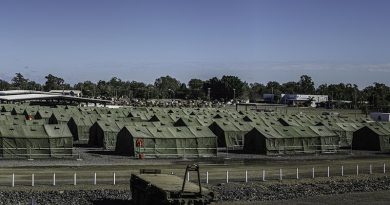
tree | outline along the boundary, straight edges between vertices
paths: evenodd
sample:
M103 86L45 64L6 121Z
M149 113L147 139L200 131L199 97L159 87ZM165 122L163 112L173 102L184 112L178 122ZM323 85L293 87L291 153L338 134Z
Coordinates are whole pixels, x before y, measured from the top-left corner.
M298 91L302 94L314 94L315 92L314 82L313 82L311 77L307 75L303 75L300 77L300 81L298 83L300 90Z
M90 81L84 81L86 82L81 82L75 85L74 84L74 89L82 91L82 96L89 97L95 97L97 93L97 85L94 83Z
M374 83L374 86L370 86L366 87L363 91L365 94L366 98L371 106L378 111L387 111L388 107L390 104L390 88L384 84L375 82L377 83Z
M27 84L29 80L24 77L21 73L17 73L16 72L15 77L12 78L12 86L17 89L27 89Z
M10 85L7 81L3 80L0 79L0 90L8 90L10 87Z
M56 90L61 90L66 88L64 87L70 87L69 85L65 86L64 81L62 78L54 76L55 75L49 74L49 75L44 77L47 79L45 85L43 87L45 91Z
M221 80L221 82L224 86L225 92L225 97L226 99L230 99L239 98L243 96L246 83L242 81L236 76L223 76Z
M256 102L258 99L262 98L262 94L264 94L265 90L265 86L262 84L256 83L254 83L249 85L249 96L248 96L250 101L252 102Z
M26 87L26 89L31 90L42 90L42 85L38 83L37 83L34 81L28 81Z
M295 94L299 92L300 92L300 87L299 83L295 82L291 81L293 82L289 82L282 84L282 88L281 88L283 93L288 94Z
M110 85L110 84L105 81L101 80L99 80L97 84L97 92L100 97L105 98L109 98L113 96L111 91L112 89Z
M208 92L210 88L210 95L211 99L215 99L223 101L234 98L234 93L236 98L238 98L242 97L246 88L247 84L239 79L238 77L234 76L224 76L220 79L214 77L206 81L203 86L203 89L205 93L209 93Z
M203 89L202 89L204 85L204 81L203 81L199 79L191 79L188 84L189 90L189 97L192 99L201 99L205 98L205 93Z
M173 98L175 95L177 90L181 87L181 82L176 79L168 75L168 76L157 78L159 79L156 79L154 84L157 89L159 90L161 98L170 98L173 94Z

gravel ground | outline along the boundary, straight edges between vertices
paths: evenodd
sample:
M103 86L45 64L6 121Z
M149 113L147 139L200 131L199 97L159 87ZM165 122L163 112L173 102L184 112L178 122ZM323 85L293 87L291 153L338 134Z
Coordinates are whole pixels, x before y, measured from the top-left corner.
M353 193L364 193L369 192L374 193L380 191L390 190L390 177L385 177L359 178L330 179L317 180L310 182L294 182L266 183L262 182L248 183L232 183L215 185L208 187L216 193L217 204L242 204L239 202L249 202L268 201L283 202L279 200L289 200L293 201L299 199L322 196L327 196L330 198L339 196L340 194ZM28 204L33 198L37 204L64 204L68 205L79 204L112 204L114 205L131 204L131 196L129 190L117 190L107 189L105 190L82 190L76 191L72 190L58 191L0 191L0 205L5 204ZM375 197L371 200L375 203ZM282 201L288 204L289 201Z
M266 184L257 182L253 183L237 183L221 184L217 186L210 187L216 194L217 201L258 201L279 200L283 200L301 198L313 196L342 194L356 192L373 192L377 191L390 190L390 177L379 177L377 178L351 179L331 179L324 181L319 181L300 183L292 183L288 184L286 183Z
M33 200L36 204L43 205L76 205L83 204L87 205L92 204L97 205L102 204L129 205L131 198L129 191L123 190L85 190L73 191L68 190L64 191L2 191L0 193L0 205L7 205L30 204Z

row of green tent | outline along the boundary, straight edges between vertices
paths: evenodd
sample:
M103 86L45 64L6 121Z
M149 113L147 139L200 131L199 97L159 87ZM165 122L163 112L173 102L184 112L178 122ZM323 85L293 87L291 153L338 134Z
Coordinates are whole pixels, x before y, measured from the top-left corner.
M353 144L354 133L362 128L373 124L371 120L362 115L351 116L317 115L303 113L288 115L282 113L237 111L226 109L214 109L200 108L196 109L152 108L122 108L116 109L102 108L61 106L56 108L20 106L7 105L1 108L0 123L16 125L58 124L67 125L76 143L87 143L91 146L103 148L109 150L115 150L123 154L136 155L135 152L128 153L122 152L117 142L124 137L122 133L134 133L138 130L158 129L162 132L173 137L175 127L186 130L192 126L212 133L216 139L216 147L238 148L250 153L259 153L272 154L276 153L323 152L351 146L358 149ZM160 155L169 154L181 155L184 148L180 143L168 143L172 147L165 147L166 151L176 149L175 153L163 153ZM148 143L144 151L151 149L155 153L159 150L164 149L164 146L156 145L149 147L152 143ZM252 140L257 143L264 141L263 145L256 145L264 151L254 151L254 143L245 143ZM159 132L142 131L148 133L147 139L157 139L153 133L161 133ZM208 147L201 146L195 147L186 147L190 150L200 150ZM175 136L185 138L189 132L180 132ZM21 116L34 116L34 120L26 120ZM132 132L122 130L126 128L133 128ZM129 137L133 142L137 137ZM20 120L12 120L12 116ZM136 150L134 147L125 149ZM261 136L256 138L252 136Z
M65 125L0 125L0 156L3 158L49 158L47 157L56 158L72 157L73 143L73 138L69 128Z

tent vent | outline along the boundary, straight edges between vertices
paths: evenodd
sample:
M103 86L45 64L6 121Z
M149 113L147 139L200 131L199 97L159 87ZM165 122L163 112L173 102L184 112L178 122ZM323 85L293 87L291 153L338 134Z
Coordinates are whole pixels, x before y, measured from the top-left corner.
M32 129L29 130L33 131L38 131L36 129L32 128Z
M223 125L229 125L225 122L223 122Z
M143 128L144 127L148 126L146 124L142 124Z
M157 132L162 132L162 130L161 129L157 129Z
M137 128L134 130L139 131L141 130Z
M59 127L55 126L54 129L59 130L57 129L61 129Z
M199 131L203 130L199 127L197 127L197 130Z
M160 123L161 126L165 126L167 124L164 123Z
M283 129L283 131L287 132L288 130L287 129Z
M177 131L179 132L183 131L179 128L177 128Z
M13 129L15 128L10 128L11 131L15 130Z

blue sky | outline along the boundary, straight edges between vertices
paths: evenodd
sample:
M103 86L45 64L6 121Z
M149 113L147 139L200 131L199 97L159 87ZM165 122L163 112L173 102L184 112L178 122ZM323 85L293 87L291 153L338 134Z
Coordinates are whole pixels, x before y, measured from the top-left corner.
M49 73L62 77L71 84L87 80L109 80L113 75L125 80L133 80L151 83L157 78L164 75L170 75L184 82L192 78L208 79L215 76L220 77L225 74L236 75L248 82L258 82L265 83L272 80L283 82L297 80L301 74L308 74L318 83L355 83L362 87L377 82L390 84L390 1L384 0L195 0L154 0L131 1L113 0L45 0L0 0L0 79L10 80L15 72L20 72L32 80L44 83L44 76Z

